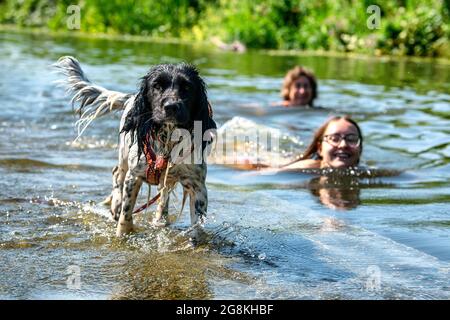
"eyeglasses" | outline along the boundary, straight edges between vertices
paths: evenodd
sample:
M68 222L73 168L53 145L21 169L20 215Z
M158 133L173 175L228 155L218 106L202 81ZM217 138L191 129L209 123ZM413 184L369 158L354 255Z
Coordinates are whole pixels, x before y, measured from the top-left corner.
M310 83L308 82L304 83L298 82L295 83L295 88L298 89L302 88L305 89L310 89L311 87Z
M333 134L329 135L324 135L323 140L327 142L331 145L335 147L338 147L343 139L346 141L347 145L353 148L355 148L359 146L361 142L361 140L359 136L355 134L342 135L340 134Z

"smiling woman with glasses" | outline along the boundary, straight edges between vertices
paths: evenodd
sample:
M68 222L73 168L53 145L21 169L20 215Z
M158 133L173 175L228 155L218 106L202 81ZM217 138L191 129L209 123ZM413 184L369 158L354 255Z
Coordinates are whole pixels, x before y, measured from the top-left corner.
M312 141L300 159L283 166L282 170L313 168L345 168L356 167L359 163L363 148L363 139L361 130L357 123L347 116L341 117L333 117L321 126L315 133Z
M253 163L249 160L244 160L238 163L228 164L223 164L242 170L260 170L267 174L298 169L343 168L341 169L358 168L363 148L363 138L361 130L358 124L348 116L338 116L330 119L323 124L315 133L312 141L302 155L297 159L286 164L279 164Z

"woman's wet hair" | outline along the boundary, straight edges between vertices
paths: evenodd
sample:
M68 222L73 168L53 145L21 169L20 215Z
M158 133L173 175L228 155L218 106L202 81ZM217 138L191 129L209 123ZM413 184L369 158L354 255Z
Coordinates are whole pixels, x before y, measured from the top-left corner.
M359 144L360 152L361 156L363 149L363 138L361 129L357 123L352 119L348 116L335 116L330 119L323 124L315 133L312 141L307 148L300 159L317 159L321 160L322 159L319 153L319 146L323 140L324 134L328 126L333 122L341 120L344 120L354 125L358 132L360 140L360 146ZM359 164L359 157L357 162Z
M311 85L312 91L312 95L311 100L308 104L313 107L313 102L317 97L317 81L315 76L313 72L304 67L300 66L296 66L288 71L284 79L281 91L281 95L284 101L289 101L289 96L291 85L298 79L302 76L306 77L309 81Z

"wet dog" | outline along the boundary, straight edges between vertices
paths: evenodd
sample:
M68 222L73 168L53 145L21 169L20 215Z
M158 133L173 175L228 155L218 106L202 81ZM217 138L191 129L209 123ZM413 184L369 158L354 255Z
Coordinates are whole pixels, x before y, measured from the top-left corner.
M169 192L177 182L183 186L183 202L189 195L191 223L194 237L207 212L208 197L205 183L207 167L203 154L212 139L216 125L212 117L212 111L207 98L206 86L195 67L185 63L156 65L142 78L138 92L134 94L127 94L108 90L93 84L86 78L77 60L72 57L61 57L55 65L67 76L63 82L73 96L72 103L80 103L77 110L81 116L78 122L79 136L95 118L117 110L123 110L119 131L119 151L118 164L113 170L113 188L110 199L112 216L117 222L117 236L133 231L133 220L132 216L137 196L143 182L158 186L160 193L154 224L165 225L168 205ZM202 138L200 143L194 133L199 128ZM185 148L180 148L182 141Z

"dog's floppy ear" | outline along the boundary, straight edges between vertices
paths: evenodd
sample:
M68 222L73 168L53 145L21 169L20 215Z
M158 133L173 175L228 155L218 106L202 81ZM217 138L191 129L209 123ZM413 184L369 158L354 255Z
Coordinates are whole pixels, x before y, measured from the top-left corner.
M142 78L138 92L135 98L134 105L128 113L125 119L124 125L121 132L129 132L131 135L131 143L133 144L137 139L138 147L138 157L142 154L144 147L145 136L153 128L152 113L152 106L149 100L148 94L149 86L149 82L152 75L151 70L147 75Z
M211 105L207 98L207 94L206 85L202 78L198 76L199 80L199 84L197 96L198 106L197 112L194 116L194 121L202 121L202 139L203 137L202 146L203 151L213 140L216 134L215 131L217 129L217 125L213 119L213 113ZM212 134L212 136L205 137L205 132L209 130Z
M213 129L217 129L217 125L213 119L213 113L211 105L207 98L207 94L206 85L202 78L199 75L199 82L198 93L197 101L199 102L197 112L194 116L194 121L202 121L202 135L208 130Z

